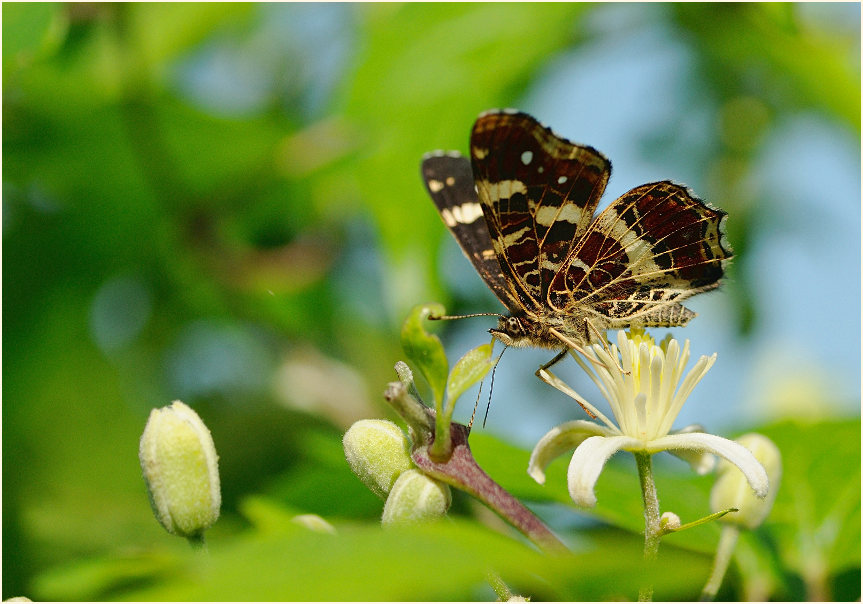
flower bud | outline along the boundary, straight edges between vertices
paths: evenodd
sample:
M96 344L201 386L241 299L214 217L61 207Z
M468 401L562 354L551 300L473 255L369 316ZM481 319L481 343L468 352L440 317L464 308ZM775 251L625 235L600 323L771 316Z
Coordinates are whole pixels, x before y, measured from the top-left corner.
M382 525L386 526L415 523L440 517L445 514L451 503L451 492L449 486L429 477L418 470L412 469L402 473L396 481L386 501L382 517Z
M660 525L663 530L670 532L677 530L681 527L681 521L678 515L672 512L664 512L661 516L660 521Z
M179 401L174 401L171 406L152 410L140 442L139 457L151 504L156 518L169 533L193 539L200 539L205 531L219 518L221 499L218 466L218 458L210 432L199 417L191 408Z
M768 438L760 434L750 433L737 438L737 442L749 450L765 469L769 482L768 494L762 499L757 497L744 476L735 466L724 460L720 461L717 470L718 476L711 492L710 505L713 513L735 507L739 512L727 514L719 519L720 522L738 525L751 530L757 528L764 520L771 510L777 493L782 471L781 454L775 444Z
M403 472L413 467L409 452L409 441L400 428L392 422L386 420L366 419L358 421L351 426L343 437L343 444L346 458L352 470L368 488L382 499L386 499L396 480Z

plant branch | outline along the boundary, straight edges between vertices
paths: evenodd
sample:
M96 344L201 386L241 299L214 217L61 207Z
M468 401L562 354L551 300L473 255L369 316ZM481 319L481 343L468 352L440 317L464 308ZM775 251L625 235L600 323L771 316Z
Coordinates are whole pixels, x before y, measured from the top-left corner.
M539 518L490 478L479 466L473 457L467 441L469 430L466 426L452 422L450 431L452 436L451 446L452 454L446 462L434 461L429 454L430 443L416 445L412 453L412 459L419 468L428 475L462 490L478 499L530 539L535 544L548 553L559 554L570 553L566 547Z

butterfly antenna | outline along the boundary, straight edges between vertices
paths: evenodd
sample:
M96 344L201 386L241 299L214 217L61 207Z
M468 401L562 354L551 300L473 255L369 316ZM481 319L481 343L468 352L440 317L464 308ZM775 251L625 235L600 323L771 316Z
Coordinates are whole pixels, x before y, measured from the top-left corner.
M495 362L494 366L492 370L492 374L490 382L489 396L487 404L487 408L485 414L483 422L483 428L485 428L490 408L491 401L493 389L494 380L497 367L501 359L503 354L508 347L506 344Z
M430 320L451 320L469 318L484 316L493 316L501 318L504 316L498 313L472 313L474 314L460 315L447 315L437 316L431 315L427 318Z
M483 381L481 381L480 384L477 397L470 420L467 427L469 432L471 430L475 417L482 391Z

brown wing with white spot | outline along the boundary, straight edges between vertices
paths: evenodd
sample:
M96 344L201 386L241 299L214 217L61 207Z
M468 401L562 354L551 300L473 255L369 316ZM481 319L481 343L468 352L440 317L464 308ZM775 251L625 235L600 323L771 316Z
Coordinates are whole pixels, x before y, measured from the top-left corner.
M438 152L430 153L423 157L421 168L422 176L428 192L438 209L442 220L453 235L466 256L489 287L511 313L519 309L519 303L507 285L494 251L485 218L477 196L469 160L456 152Z
M527 114L507 111L494 111L481 114L474 126L471 137L471 158L477 190L493 245L504 277L512 286L526 310L541 311L545 305L549 288L555 275L579 238L587 230L610 174L611 163L594 148L574 144L556 135Z

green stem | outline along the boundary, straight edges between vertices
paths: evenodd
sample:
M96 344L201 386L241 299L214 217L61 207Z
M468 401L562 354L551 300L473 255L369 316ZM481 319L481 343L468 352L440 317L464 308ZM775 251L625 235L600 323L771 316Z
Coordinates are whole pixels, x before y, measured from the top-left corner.
M739 534L739 528L735 525L727 524L723 524L717 549L710 576L701 593L700 601L712 601L716 596L729 566Z
M499 602L508 602L514 595L507 585L497 573L490 571L487 575L487 581L494 591L497 597Z
M435 462L446 462L452 456L452 439L450 431L451 422L447 416L438 407L436 415L434 435L435 434L434 440L429 448L429 455Z
M208 549L204 536L205 533L201 532L194 535L187 537L187 541L188 541L194 550L203 553L207 553Z
M680 532L718 519L730 513L740 511L736 508L728 508L701 518L697 520L684 524L683 524L675 529L671 530L666 529L662 535L672 532Z
M650 453L636 452L635 456L638 469L644 507L645 527L645 536L644 553L646 576L650 576L658 554L659 545L662 534L661 520L658 497L652 471L652 459ZM639 593L639 601L651 601L653 596L653 586L651 582L641 587Z
M432 412L409 393L407 388L403 382L391 382L384 394L385 398L408 425L418 440L426 440L428 435L434 430L435 419Z

